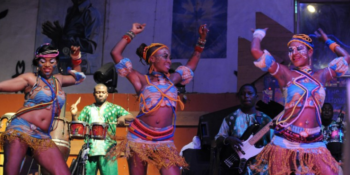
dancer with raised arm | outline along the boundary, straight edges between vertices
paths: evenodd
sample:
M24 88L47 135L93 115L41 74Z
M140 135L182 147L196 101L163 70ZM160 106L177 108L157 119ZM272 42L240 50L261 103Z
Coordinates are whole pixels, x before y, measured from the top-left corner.
M60 174L58 175L70 174L67 166L60 151L51 139L50 134L55 116L59 116L61 109L65 102L65 94L61 87L78 84L85 79L85 75L80 72L80 47L71 46L71 53L73 69L69 71L71 75L52 74L57 64L59 51L49 44L45 44L37 48L33 61L33 65L38 67L38 73L24 73L13 79L0 82L0 92L9 92L24 91L25 95L25 101L23 107L17 111L15 115L10 120L5 132L0 136L0 142L4 149L4 174L10 175L19 173L22 161L30 147L32 155L37 162L52 174Z
M131 82L139 96L140 106L140 110L139 114L128 129L127 139L123 141L114 149L109 152L111 157L118 156L123 152L128 159L129 171L131 175L140 174L146 174L148 164L153 164L158 168L163 175L180 174L180 167L187 167L187 164L183 158L179 156L178 152L174 144L173 139L176 117L175 110L178 102L183 109L183 104L178 97L177 89L174 85L180 83L184 85L190 82L193 76L193 72L196 68L205 44L208 30L204 24L199 27L199 38L193 54L185 66L181 66L176 69L175 73L169 74L170 64L171 66L170 50L166 45L159 43L153 43L149 45L141 44L137 51L137 55L145 61L149 66L149 72L145 75L133 69L130 59L122 57L122 53L126 46L134 37L145 29L145 24L134 23L131 30L127 32L111 51L111 55L115 63L119 75L125 77Z
M293 35L292 39L287 44L289 51L289 57L295 69L291 70L287 67L276 62L269 52L260 48L260 44L266 33L267 29L258 29L254 31L251 47L252 54L257 61L253 62L256 66L269 73L276 78L285 95L285 109L284 113L276 122L275 135L272 140L256 158L258 162L251 168L263 171L263 165L268 164L268 168L269 174L278 175L278 174L289 175L290 173L303 174L309 173L320 174L338 174L339 165L326 148L321 131L321 108L325 99L325 93L324 84L336 77L345 74L348 69L348 64L350 60L349 54L335 42L328 38L321 28L314 32L317 38L325 43L338 57L331 61L327 67L317 71L311 70L311 59L313 52L313 45L312 40L308 35L302 34Z

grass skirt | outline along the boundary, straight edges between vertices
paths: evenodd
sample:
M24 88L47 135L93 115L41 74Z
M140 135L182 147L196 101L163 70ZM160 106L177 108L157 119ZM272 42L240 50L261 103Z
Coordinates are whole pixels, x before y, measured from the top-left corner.
M34 151L40 150L44 150L52 147L56 144L51 140L49 134L45 133L39 128L23 119L19 118L14 118L11 122L7 127L5 132L0 135L0 143L2 150L5 143L10 143L16 139L20 139L21 142L24 143Z
M250 168L256 171L260 172L267 171L265 165L268 165L268 170L269 174L276 175L288 175L293 172L297 174L308 174L306 173L322 174L322 171L317 162L323 162L323 164L328 165L333 172L338 172L339 165L337 161L333 158L328 149L324 147L310 148L295 148L291 149L285 148L271 143L266 145L264 149L260 152L256 158L255 164L251 165L250 164Z
M183 157L180 156L172 140L162 141L153 141L143 140L130 132L128 132L126 139L122 141L117 145L109 149L106 157L111 160L116 160L116 158L123 157L129 158L136 154L143 162L154 165L157 169L168 168L174 166L180 166L178 167L188 168L188 164L186 162Z

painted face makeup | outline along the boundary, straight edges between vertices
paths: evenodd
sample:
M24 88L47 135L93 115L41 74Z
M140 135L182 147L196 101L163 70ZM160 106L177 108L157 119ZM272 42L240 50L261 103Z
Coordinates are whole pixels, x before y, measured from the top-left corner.
M162 72L168 72L170 68L171 63L171 59L170 54L168 49L165 48L160 50L154 56L156 59L154 63L154 65L157 71Z
M56 67L57 63L57 62L55 58L40 58L38 62L39 70L44 74L47 76L49 76L53 73L53 69Z
M309 65L309 63L308 59L309 59L308 55L308 51L307 47L303 44L299 42L292 42L289 47L289 54L288 54L291 61L294 65L295 66L300 67L304 66Z
M292 60L293 55L297 54L301 54L301 55L303 59L307 59L307 48L304 46L297 46L299 47L294 46L290 46L289 49L289 58Z

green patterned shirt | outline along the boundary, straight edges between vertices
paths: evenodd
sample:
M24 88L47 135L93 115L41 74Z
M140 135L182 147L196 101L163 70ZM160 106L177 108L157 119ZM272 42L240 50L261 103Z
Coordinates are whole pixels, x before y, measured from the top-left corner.
M84 107L80 114L78 118L79 121L83 121L89 124L93 122L98 122L111 123L113 122L115 124L110 124L108 128L108 132L105 140L90 139L90 149L89 156L105 155L107 150L112 144L116 144L116 141L110 138L109 135L114 136L115 136L117 126L116 123L118 118L122 116L124 116L130 114L130 113L123 108L117 105L110 103L106 101L103 105L99 107L95 106L95 104L89 105ZM87 140L84 141L87 142Z

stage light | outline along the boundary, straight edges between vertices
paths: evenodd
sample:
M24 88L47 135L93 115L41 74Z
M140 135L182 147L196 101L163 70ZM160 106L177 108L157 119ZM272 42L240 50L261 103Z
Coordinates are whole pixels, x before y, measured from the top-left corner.
M102 83L106 85L109 93L117 93L118 91L116 90L117 84L118 76L116 72L115 65L115 64L111 62L105 64L95 72L93 76L96 83Z
M312 5L308 5L307 8L310 13L314 13L316 11L314 6Z

